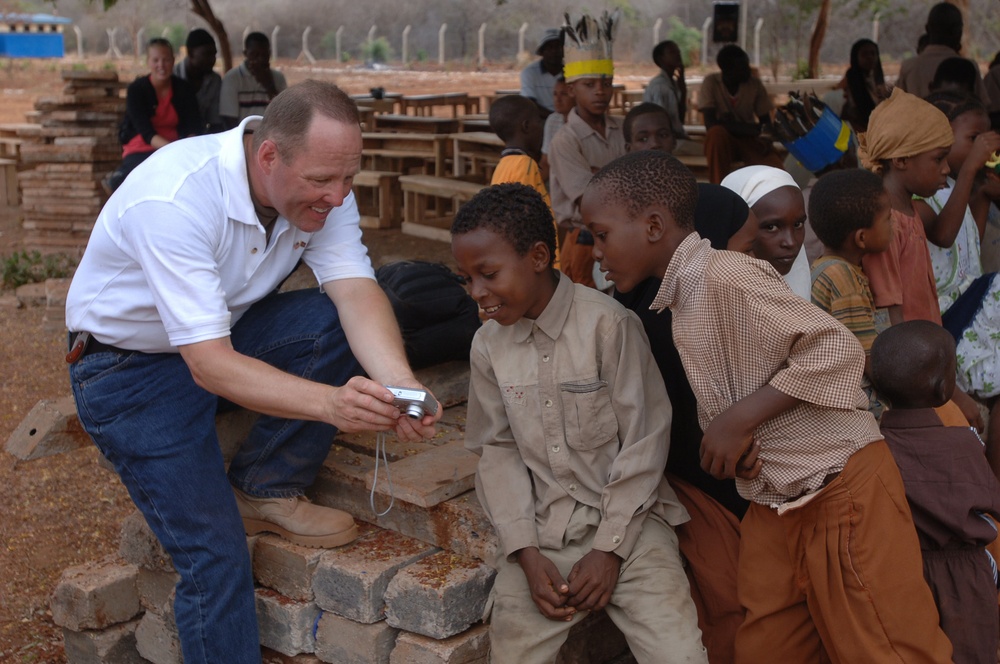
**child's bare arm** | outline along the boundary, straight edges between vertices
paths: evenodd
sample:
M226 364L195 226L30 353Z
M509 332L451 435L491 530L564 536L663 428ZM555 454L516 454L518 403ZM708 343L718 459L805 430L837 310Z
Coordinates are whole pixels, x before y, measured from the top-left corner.
M970 151L959 172L952 192L947 202L939 212L935 214L932 208L924 202L914 201L914 207L923 221L928 240L941 247L951 247L954 243L962 224L966 209L969 204L975 178L993 152L1000 150L1000 134L991 131L977 136Z
M577 609L566 604L570 588L552 561L541 553L537 547L526 547L516 553L517 559L526 577L533 601L541 614L552 620L565 621L571 620Z
M702 468L716 478L732 478L736 476L740 460L750 448L753 441L753 433L763 423L799 404L800 400L784 393L769 385L764 385L748 396L738 401L712 420L703 437L700 451Z

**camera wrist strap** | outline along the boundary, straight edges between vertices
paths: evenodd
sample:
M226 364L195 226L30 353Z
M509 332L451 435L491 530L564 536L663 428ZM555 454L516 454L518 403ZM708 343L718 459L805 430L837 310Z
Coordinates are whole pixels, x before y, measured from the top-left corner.
M390 512L394 505L394 493L387 455L386 444L386 432L381 431L376 434L375 459L375 464L373 480L370 495L370 506L373 512L378 518L384 516ZM390 499L389 505L383 512L379 512L375 505L375 495L378 482L380 456L384 465L386 480L388 484Z

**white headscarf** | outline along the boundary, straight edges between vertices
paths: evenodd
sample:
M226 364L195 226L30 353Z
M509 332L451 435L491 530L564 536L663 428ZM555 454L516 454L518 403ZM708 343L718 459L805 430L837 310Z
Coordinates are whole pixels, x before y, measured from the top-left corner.
M724 178L721 185L737 193L751 208L766 195L781 187L790 186L800 190L800 188L791 175L785 170L768 166L749 166L734 171ZM783 278L793 292L807 300L811 299L811 277L804 242L790 270Z
M722 180L721 185L736 193L751 207L766 195L779 188L786 186L799 187L792 176L785 170L768 166L749 166L737 170L731 173Z

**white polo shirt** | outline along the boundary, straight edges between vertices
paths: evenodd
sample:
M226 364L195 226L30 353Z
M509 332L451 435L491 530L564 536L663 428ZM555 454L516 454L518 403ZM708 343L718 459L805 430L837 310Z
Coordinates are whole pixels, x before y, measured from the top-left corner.
M275 222L269 246L250 197L243 142L244 126L260 118L251 116L231 131L177 141L158 150L132 173L102 209L67 296L67 326L72 331L90 331L99 341L128 349L149 352L176 352L177 346L229 336L232 324L253 304L272 292L301 259L311 268L320 284L344 278L371 278L375 275L361 239L359 217L353 193L329 215L324 227L316 233L301 232L280 215Z

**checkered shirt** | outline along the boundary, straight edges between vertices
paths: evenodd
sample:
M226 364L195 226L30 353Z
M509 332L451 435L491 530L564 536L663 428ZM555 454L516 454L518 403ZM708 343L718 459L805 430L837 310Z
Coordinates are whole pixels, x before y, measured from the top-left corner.
M704 430L717 415L766 384L803 402L761 425L753 435L760 444L761 474L753 480L736 480L740 495L759 504L775 506L821 488L827 475L842 470L851 454L881 437L875 418L865 410L868 401L860 387L865 355L858 341L845 327L813 304L793 294L770 264L737 253L712 250L709 242L692 233L678 247L667 269L651 309L672 309L674 339L698 403L699 420Z

